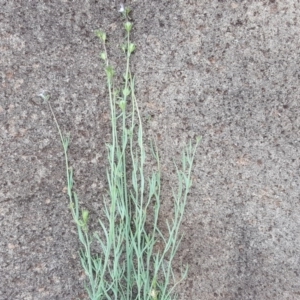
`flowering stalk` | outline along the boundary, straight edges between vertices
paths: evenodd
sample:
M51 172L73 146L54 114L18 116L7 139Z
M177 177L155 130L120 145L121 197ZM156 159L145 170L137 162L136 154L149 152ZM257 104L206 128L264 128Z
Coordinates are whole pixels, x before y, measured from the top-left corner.
M100 55L106 74L111 116L111 143L107 145L109 166L107 171L108 191L108 197L104 197L104 212L105 218L99 220L100 230L92 234L88 230L89 211L85 210L80 211L77 194L73 190L73 172L68 162L69 137L62 134L49 101L49 106L58 130L63 147L65 158L69 200L71 212L77 226L79 240L83 246L80 252L80 260L88 279L86 289L90 299L95 300L113 299L118 300L171 300L174 296L174 289L180 281L175 281L175 276L172 266L179 244L179 230L182 220L189 190L191 186L191 174L196 148L201 139L196 140L196 145L189 144L182 156L182 168L176 167L178 178L178 188L173 190L174 206L173 220L167 223L167 231L165 235L159 228L158 223L161 201L161 180L159 156L152 147L153 156L157 163L157 167L148 178L145 174L144 169L146 157L141 116L138 107L135 91L135 80L130 68L130 59L136 48L135 44L131 42L130 35L134 26L129 17L129 9L121 6L121 12L124 18L125 42L121 47L125 55L126 64L123 84L120 89L115 89L114 80L116 73L108 59L106 47L107 38L105 33L98 29L95 33L103 45L103 51ZM160 252L154 250L159 241L164 247ZM186 275L186 270L182 275L182 280ZM92 251L92 245L95 250L97 254Z

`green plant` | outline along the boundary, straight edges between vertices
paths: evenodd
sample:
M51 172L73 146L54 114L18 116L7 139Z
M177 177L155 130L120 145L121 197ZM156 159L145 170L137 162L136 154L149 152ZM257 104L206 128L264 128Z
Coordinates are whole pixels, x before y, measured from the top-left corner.
M126 66L121 89L116 89L114 84L115 72L108 59L106 47L107 38L105 33L97 29L95 33L102 43L104 51L100 55L105 67L111 116L112 140L107 146L109 167L107 171L108 191L108 196L104 197L104 206L105 220L99 219L99 232L90 233L88 225L89 214L87 210L80 211L78 196L74 190L73 169L69 166L68 153L70 141L69 135L63 135L49 101L49 106L59 133L64 152L69 201L72 214L77 226L79 240L83 246L80 252L80 260L88 279L86 287L90 299L141 300L167 300L175 297L174 288L180 281L176 281L172 266L180 241L179 230L182 220L191 183L191 174L196 148L200 140L200 137L193 146L191 141L182 156L182 166L180 170L175 164L178 177L178 188L173 190L174 204L174 211L173 220L166 223L166 235L158 227L159 214L161 206L161 178L159 157L155 147L150 147L151 152L157 163L155 170L148 177L144 169L146 154L143 137L143 130L141 116L138 108L135 91L135 80L130 68L130 60L136 46L129 40L133 25L129 17L129 9L123 9L122 14L124 19L125 39L122 49L126 58ZM164 246L160 251L156 250L158 242ZM42 94L44 100L49 100L49 96ZM182 280L186 275L186 269L182 273Z

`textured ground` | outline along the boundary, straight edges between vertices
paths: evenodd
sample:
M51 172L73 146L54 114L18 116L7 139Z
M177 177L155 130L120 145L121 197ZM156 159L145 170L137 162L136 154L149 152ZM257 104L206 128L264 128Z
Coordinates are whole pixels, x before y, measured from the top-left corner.
M168 189L174 182L172 158L177 156L186 142L200 134L204 139L198 150L194 173L194 182L182 230L185 235L177 261L190 264L189 278L180 286L180 300L231 300L300 299L300 213L299 190L300 64L300 5L298 0L277 0L235 1L199 0L157 1L128 0L132 7L135 24L134 38L137 44L137 51L134 58L138 94L145 122L146 135L156 137L163 161L166 207L164 214L168 211ZM0 18L0 148L0 299L53 300L87 299L83 288L84 276L77 258L78 246L75 229L67 205L62 153L56 130L47 107L37 95L43 90L51 92L53 105L62 127L72 135L71 160L76 172L76 187L84 205L96 215L101 208L101 195L105 190L105 167L106 161L105 142L109 141L108 108L104 77L98 57L100 46L93 33L94 29L103 28L110 36L109 52L115 65L122 63L122 57L117 47L122 39L118 14L111 1L58 1L1 1Z

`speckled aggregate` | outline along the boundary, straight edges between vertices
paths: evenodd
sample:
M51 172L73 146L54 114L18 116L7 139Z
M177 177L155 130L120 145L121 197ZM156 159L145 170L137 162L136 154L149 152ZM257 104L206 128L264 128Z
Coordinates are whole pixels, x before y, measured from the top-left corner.
M194 183L182 229L184 237L179 253L178 265L189 263L189 277L179 288L179 299L206 300L220 299L225 300L300 299L300 267L299 260L300 238L299 170L300 120L300 41L299 37L300 5L296 0L227 1L207 0L149 1L131 0L135 25L134 38L138 46L133 62L137 78L137 91L148 137L156 139L162 158L164 206L162 220L170 216L170 187L176 183L172 159L179 160L181 150L189 139L202 135L203 140L198 150L193 178ZM0 74L1 78L0 99L0 223L1 227L0 248L0 299L48 299L87 299L83 288L84 278L77 256L78 243L68 208L61 148L55 128L47 107L37 95L44 90L51 93L54 107L61 126L72 135L71 162L75 169L76 187L82 202L92 213L94 219L101 214L102 198L105 193L106 142L110 139L109 115L104 76L98 56L101 48L92 30L103 28L110 37L109 50L114 66L120 66L124 62L118 46L122 41L119 18L113 1L94 1L1 1L0 26Z

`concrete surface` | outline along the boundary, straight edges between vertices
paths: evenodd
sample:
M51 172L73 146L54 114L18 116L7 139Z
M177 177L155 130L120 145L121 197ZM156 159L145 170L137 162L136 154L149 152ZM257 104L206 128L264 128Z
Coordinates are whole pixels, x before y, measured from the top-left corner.
M165 207L162 218L167 217L170 209L169 191L175 180L172 159L178 156L185 143L200 134L204 139L198 150L193 177L194 181L182 229L185 236L178 255L178 265L188 263L190 267L189 276L179 289L179 300L229 300L300 299L300 267L299 260L300 238L299 165L300 89L299 78L300 42L299 37L300 5L298 0L225 1L209 0L147 1L128 1L133 10L135 25L134 38L137 48L133 64L136 71L138 95L145 122L146 135L157 139L163 162L164 198ZM122 64L122 57L116 46L122 41L119 17L112 1L98 0L92 1L8 1L0 0L0 73L1 77L0 100L0 229L0 299L26 300L87 299L83 286L85 278L77 258L78 242L68 207L61 148L55 128L47 107L37 95L43 90L51 92L53 105L62 127L72 135L71 162L75 169L76 187L82 202L97 217L101 210L101 196L105 191L105 169L106 161L105 142L109 141L109 121L105 82L98 57L101 48L93 33L94 29L103 28L110 36L109 52L115 66Z

